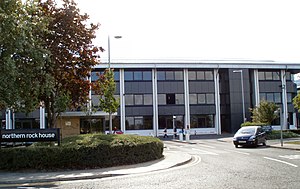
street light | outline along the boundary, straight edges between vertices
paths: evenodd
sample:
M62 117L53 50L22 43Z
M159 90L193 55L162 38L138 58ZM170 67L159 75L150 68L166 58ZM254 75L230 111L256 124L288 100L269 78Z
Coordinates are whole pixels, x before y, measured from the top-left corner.
M108 64L110 70L111 57L110 59L110 37L108 34ZM121 36L114 36L115 39L119 39L123 37Z
M243 71L241 70L235 70L232 72L236 73L240 73L241 75L241 85L242 95L242 99L243 113L243 123L245 123L245 109L244 94L243 79Z

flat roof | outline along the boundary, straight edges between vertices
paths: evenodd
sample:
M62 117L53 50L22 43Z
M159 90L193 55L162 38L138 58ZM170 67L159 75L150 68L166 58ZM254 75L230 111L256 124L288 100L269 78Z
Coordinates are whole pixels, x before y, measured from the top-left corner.
M231 60L201 60L179 59L122 59L115 60L111 60L110 67L113 68L222 68L243 69L241 68L248 69L275 69L298 70L300 73L300 62L286 62L270 60L238 60L235 59ZM108 68L108 61L99 64L94 68Z

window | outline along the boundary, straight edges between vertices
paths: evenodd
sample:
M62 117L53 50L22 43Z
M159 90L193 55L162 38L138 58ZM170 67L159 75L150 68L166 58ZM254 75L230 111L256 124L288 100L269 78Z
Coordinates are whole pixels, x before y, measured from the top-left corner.
M275 103L281 103L281 94L279 93L274 93L274 99Z
M272 78L273 75L272 72L265 72L265 79L268 80L272 80L273 76Z
M266 93L260 93L259 96L260 96L260 100L266 100Z
M141 71L137 71L133 72L134 74L134 80L143 80L143 76Z
M177 104L184 104L184 94L175 94L176 105Z
M174 72L172 71L166 71L166 80L174 80Z
M290 72L286 72L286 80L291 80L291 73Z
M204 80L205 79L204 72L205 71L197 71L197 80Z
M274 102L273 95L273 93L267 93L266 96L266 100L270 102Z
M158 71L157 74L157 80L165 80L166 79L165 72L163 71Z
M140 130L153 129L152 125L152 123L153 125L152 116L137 116L135 117L126 117L126 130Z
M198 94L198 104L205 104L206 103L206 99L205 94Z
M133 72L131 71L125 71L124 76L125 81L129 81L133 80Z
M265 77L264 72L258 72L258 79L261 80L265 80Z
M166 94L158 94L158 105L165 105L166 103Z
M213 128L214 126L214 115L191 115L191 128Z
M189 98L190 104L197 104L197 94L189 94Z
M143 105L143 95L134 95L134 104L137 105Z
M150 71L144 71L143 74L143 80L152 80L152 72Z
M191 80L196 80L196 72L194 71L189 71L188 74L188 79Z
M273 80L280 80L280 73L278 72L273 72Z
M292 103L292 93L287 93L287 103Z
M183 72L181 71L176 71L174 72L175 76L175 80L183 80Z
M205 71L205 80L213 80L213 72L211 71Z
M144 94L144 105L152 105L152 94Z
M214 104L214 94L206 94L206 103L209 104Z
M175 104L175 94L166 94L166 103L169 104Z
M134 102L133 95L125 95L125 105L134 105Z

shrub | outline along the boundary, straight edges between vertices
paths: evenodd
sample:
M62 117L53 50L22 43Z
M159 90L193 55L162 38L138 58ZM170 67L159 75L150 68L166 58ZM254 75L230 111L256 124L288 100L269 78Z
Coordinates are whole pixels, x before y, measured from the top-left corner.
M129 135L114 135L92 134L87 134L85 135L81 135L70 137L63 139L60 146L55 146L43 143L38 143L26 148L10 148L0 149L0 169L9 170L32 169L46 170L65 169L74 169L97 168L116 166L139 163L152 160L158 159L162 157L163 149L163 144L158 138Z
M252 122L244 122L246 123L242 123L241 126L241 127L248 126L267 126L267 124L266 123Z
M273 132L267 133L266 137L268 140L279 139L281 138L281 131L275 130L271 131ZM286 130L284 131L283 132L283 138L290 138L299 137L299 135L290 131Z

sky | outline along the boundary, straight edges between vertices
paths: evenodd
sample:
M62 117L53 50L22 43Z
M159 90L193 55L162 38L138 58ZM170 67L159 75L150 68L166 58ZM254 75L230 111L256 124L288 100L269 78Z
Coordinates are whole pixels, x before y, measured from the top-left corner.
M108 34L110 37L110 44L111 60L124 59L177 59L200 60L241 59L286 61L291 62L300 62L300 21L299 0L75 0L82 13L90 14L90 21L101 25L97 33L97 37L93 43L107 49L107 42ZM104 61L107 57L107 51L100 55ZM113 39L117 35L123 36L121 39Z

